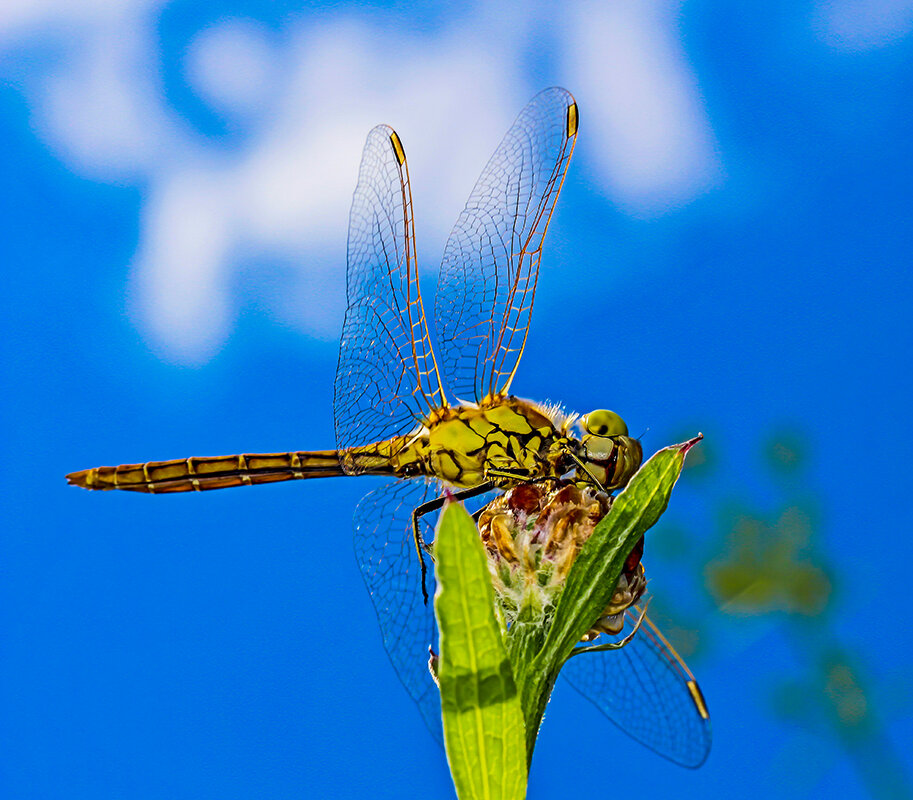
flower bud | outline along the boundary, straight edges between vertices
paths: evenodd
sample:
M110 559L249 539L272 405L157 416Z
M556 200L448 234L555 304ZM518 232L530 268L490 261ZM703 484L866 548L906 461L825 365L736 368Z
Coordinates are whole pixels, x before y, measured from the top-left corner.
M483 509L478 519L479 534L487 550L489 568L498 604L508 627L523 613L526 620L533 613L544 619L555 606L573 562L598 523L611 509L612 497L589 486L580 487L568 482L550 480L520 485L499 496ZM640 560L643 548L642 540L628 558L609 604L582 640L590 641L602 633L617 635L623 627L625 610L639 600L646 588L646 580Z

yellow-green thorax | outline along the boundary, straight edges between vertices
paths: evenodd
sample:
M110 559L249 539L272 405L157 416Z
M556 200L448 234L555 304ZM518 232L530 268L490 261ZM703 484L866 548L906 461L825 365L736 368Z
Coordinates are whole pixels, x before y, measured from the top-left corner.
M556 428L555 419L535 404L512 397L499 397L478 406L459 406L441 410L440 417L429 421L425 456L432 474L456 486L469 487L488 481L505 488L524 482L553 476L568 469L567 449L570 443L565 431Z

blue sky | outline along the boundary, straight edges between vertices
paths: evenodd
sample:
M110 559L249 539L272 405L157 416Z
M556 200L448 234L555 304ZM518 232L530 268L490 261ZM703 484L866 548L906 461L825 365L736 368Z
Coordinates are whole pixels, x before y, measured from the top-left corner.
M409 153L425 292L431 294L444 241L482 166L520 107L540 88L558 84L575 92L581 115L579 143L546 245L530 341L513 388L521 395L574 408L614 407L653 451L678 429L701 429L725 466L710 484L684 481L670 511L677 520L705 520L714 501L737 498L774 513L781 499L757 453L772 429L785 425L801 431L813 455L801 489L819 499L826 556L842 577L836 629L884 688L910 667L909 510L911 279L909 267L913 55L913 6L902 1L741 4L634 2L512 8L239 2L7 2L0 11L0 248L5 280L2 325L3 513L1 783L5 797L125 797L450 796L445 761L385 660L372 609L352 556L350 513L371 479L285 485L167 498L79 492L64 485L63 473L88 466L181 456L330 447L337 338L343 315L346 220L364 135L378 121L396 126ZM772 718L764 699L772 680L796 667L776 617L731 622L696 669L714 718L714 753L701 771L685 773L627 740L571 691L560 686L548 711L531 776L532 796L546 796L597 775L602 784L635 777L643 797L722 795L751 775L740 796L863 795L863 786L839 749ZM898 752L910 752L913 735L908 706L886 728ZM813 756L809 775L784 782L782 764L805 747ZM648 541L645 566L659 586L682 584L666 565L651 569Z

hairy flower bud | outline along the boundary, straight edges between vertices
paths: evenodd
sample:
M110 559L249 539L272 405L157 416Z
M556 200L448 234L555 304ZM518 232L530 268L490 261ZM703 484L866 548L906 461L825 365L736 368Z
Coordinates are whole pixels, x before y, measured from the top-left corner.
M508 627L522 614L535 613L545 615L554 607L572 564L597 524L611 509L612 497L591 487L553 480L520 485L499 496L483 509L478 519L480 536L487 549L489 569L500 609ZM591 641L601 633L618 634L624 625L624 611L639 600L646 588L646 580L640 559L644 545L642 539L627 560L610 602L582 640Z

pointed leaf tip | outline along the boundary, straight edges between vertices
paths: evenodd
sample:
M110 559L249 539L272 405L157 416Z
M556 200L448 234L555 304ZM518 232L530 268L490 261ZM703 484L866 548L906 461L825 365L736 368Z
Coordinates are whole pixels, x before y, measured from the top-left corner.
M704 438L702 433L700 431L697 436L685 442L679 446L681 452L683 456L687 455L691 448L694 446Z

